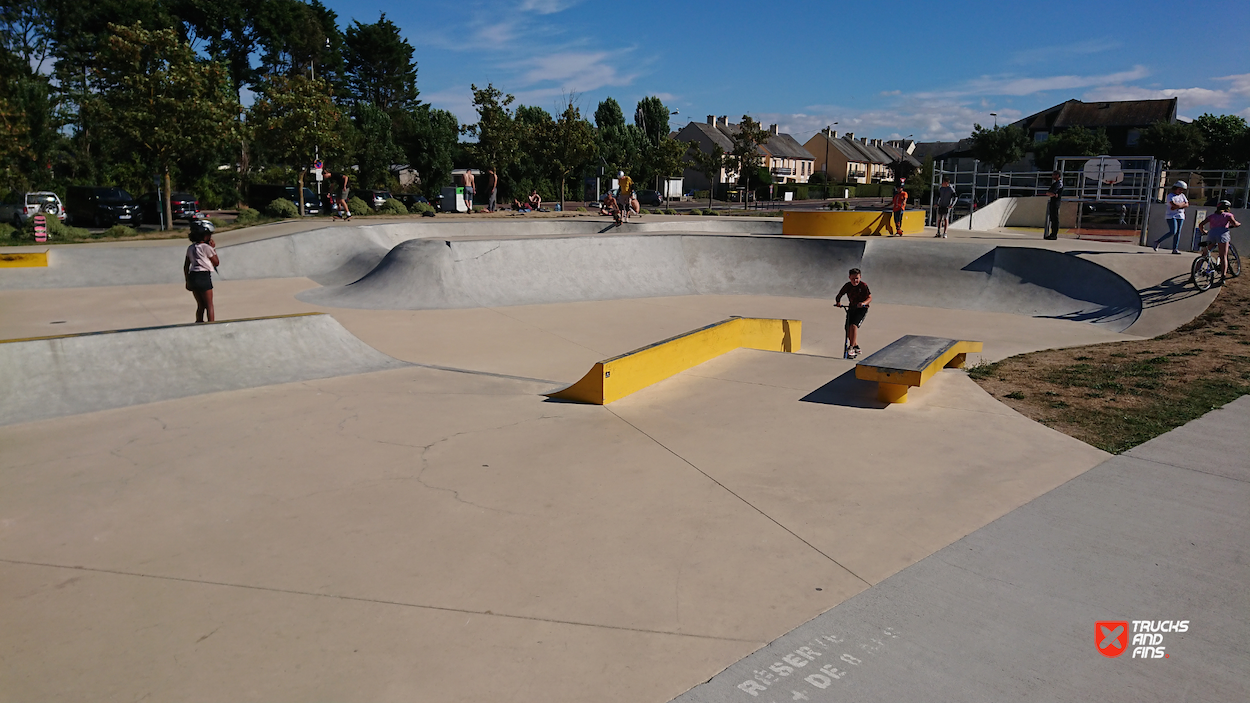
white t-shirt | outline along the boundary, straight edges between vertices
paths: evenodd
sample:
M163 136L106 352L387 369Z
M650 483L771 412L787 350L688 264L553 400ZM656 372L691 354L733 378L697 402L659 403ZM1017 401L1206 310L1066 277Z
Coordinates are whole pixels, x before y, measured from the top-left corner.
M1184 194L1169 195L1168 202L1180 206L1184 206L1188 204L1188 200ZM1185 220L1185 209L1172 209L1169 204L1169 210L1167 216L1168 219L1172 219Z
M211 261L211 257L216 256L215 249L206 243L200 242L189 246L187 252L187 256L191 262L189 271L214 271Z

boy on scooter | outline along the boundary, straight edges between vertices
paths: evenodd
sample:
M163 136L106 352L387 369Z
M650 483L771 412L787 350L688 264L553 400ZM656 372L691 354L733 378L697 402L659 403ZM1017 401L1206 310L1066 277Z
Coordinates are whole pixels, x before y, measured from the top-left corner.
M844 353L844 358L857 358L860 352L860 348L858 344L858 334L859 328L866 316L871 298L871 293L867 284L862 281L860 268L852 268L849 272L848 281L839 291L835 297L835 306L846 307L846 339ZM848 304L843 306L840 301L843 295L847 296Z

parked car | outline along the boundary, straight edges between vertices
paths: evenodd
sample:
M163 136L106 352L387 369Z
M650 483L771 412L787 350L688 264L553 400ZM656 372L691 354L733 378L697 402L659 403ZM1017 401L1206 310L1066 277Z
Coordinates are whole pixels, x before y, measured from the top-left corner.
M0 203L0 221L10 222L16 227L20 227L26 222L35 216L42 213L46 217L55 216L62 221L66 220L65 210L58 196L54 192L41 191L37 192L12 192L4 203Z
M196 218L199 212L198 201L194 195L182 192L174 192L169 195L173 221L182 220L190 221ZM142 219L143 223L158 224L162 222L161 212L164 208L163 203L156 192L148 192L139 197L137 201L142 209Z
M77 226L105 227L118 224L137 225L141 218L141 208L128 192L116 186L69 186L65 206L68 223Z
M407 208L411 209L415 204L420 203L430 204L428 200L425 196L418 194L396 194L393 197L403 203Z
M636 193L640 205L661 206L663 200L660 192L655 190L638 190Z
M255 209L263 211L274 200L285 199L299 206L296 185L254 184L248 189L248 204ZM303 190L304 209L305 215L313 216L322 214L322 205L316 193L306 186Z
M350 195L358 197L376 210L380 208L387 200L393 197L389 191L381 190L357 190L350 191Z

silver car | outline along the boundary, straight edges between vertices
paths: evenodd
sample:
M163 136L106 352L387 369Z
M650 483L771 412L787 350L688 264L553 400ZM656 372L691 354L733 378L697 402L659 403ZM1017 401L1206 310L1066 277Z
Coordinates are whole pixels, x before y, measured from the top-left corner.
M37 215L42 214L46 217L54 216L63 222L66 216L64 206L57 194L52 192L41 191L38 192L12 193L8 202L0 204L0 221L9 222L20 228L28 221Z

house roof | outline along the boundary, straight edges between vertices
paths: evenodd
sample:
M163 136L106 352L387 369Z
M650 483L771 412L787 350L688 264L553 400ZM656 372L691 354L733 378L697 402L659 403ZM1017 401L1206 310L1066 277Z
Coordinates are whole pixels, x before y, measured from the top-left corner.
M1158 100L1112 101L1106 102L1084 102L1077 100L1070 100L1024 118L1012 124L1028 131L1043 131L1078 126L1091 128L1106 127L1143 127L1158 122L1172 122L1176 121L1177 97Z
M678 132L678 138L681 139L681 135L692 129L703 135L715 145L719 145L725 152L729 152L732 148L732 143L728 136L716 127L708 124L697 122L690 122L688 125ZM687 140L691 141L695 138L694 134L690 134Z
M938 160L945 158L956 158L971 150L971 139L956 141L917 142L912 156L921 159L931 156Z
M771 155L777 158L782 158L806 160L814 160L815 156L806 149L788 133L773 134L763 146Z
M923 167L922 163L912 155L890 144L883 144L876 147L890 157L890 163L901 160L908 162L914 166L919 167Z

